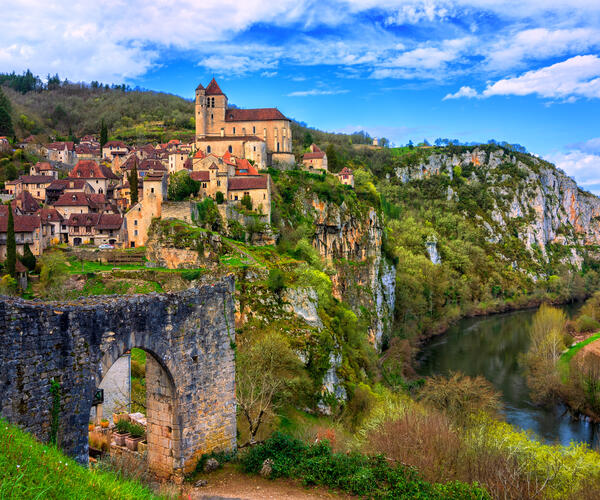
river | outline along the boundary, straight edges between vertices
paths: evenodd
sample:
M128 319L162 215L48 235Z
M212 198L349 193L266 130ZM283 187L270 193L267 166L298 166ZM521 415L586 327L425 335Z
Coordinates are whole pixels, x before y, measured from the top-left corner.
M435 337L424 345L418 357L419 364L418 371L423 376L435 374L447 374L452 371L459 371L471 376L482 375L492 383L502 394L504 406L503 412L506 421L521 429L533 431L545 441L567 445L571 442L584 442L595 448L599 446L599 426L580 420L574 420L561 404L551 408L542 408L532 403L522 367L519 363L519 355L528 349L529 341L529 330L535 310L526 310L490 316L465 319L450 328L445 334ZM578 308L571 306L565 306L566 313L570 315Z

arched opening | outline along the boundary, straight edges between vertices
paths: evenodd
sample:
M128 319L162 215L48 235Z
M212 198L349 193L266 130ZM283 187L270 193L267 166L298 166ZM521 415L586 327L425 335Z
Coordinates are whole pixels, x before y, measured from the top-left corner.
M177 469L181 467L181 430L178 423L176 393L174 382L167 368L150 352L136 347L126 352L111 363L111 359L103 360L102 366L109 366L98 386L97 397L93 403L103 402L91 407L89 433L90 457L96 459L100 456L115 456L137 462L142 467L146 467L149 473L159 477L168 477Z

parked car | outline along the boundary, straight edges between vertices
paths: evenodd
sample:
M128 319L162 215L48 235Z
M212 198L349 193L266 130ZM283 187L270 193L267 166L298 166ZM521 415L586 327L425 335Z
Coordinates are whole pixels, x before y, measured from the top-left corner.
M102 250L112 249L116 248L113 245L104 243L106 244L100 244L98 248Z

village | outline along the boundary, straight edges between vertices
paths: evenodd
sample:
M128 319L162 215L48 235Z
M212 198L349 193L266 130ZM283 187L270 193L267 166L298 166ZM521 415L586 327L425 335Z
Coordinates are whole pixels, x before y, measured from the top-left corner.
M70 247L90 246L103 249L144 247L148 229L153 219L175 217L192 223L194 217L193 204L209 198L213 199L224 221L235 220L250 212L268 225L271 221L272 184L267 168L286 169L298 168L311 172L328 174L327 155L315 144L310 145L298 165L292 150L291 121L275 108L243 109L229 107L227 98L214 78L206 88L198 84L195 95L196 140L187 144L175 139L162 144L131 145L119 140L109 140L103 143L94 135L87 135L78 140L37 144L32 136L16 146L38 155L42 160L31 166L30 173L6 182L0 197L12 210L17 253L24 256L26 246L36 257L52 246L63 245ZM0 205L0 261L6 260L9 210L7 205ZM335 175L343 185L355 186L352 170L346 167ZM178 181L188 188L187 192L169 197L169 187ZM0 150L9 150L11 146L6 137L0 137Z

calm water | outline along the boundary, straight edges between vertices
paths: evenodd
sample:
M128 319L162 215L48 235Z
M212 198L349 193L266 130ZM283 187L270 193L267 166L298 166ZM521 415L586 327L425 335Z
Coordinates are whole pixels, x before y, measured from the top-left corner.
M597 448L599 444L599 425L572 419L563 406L547 409L536 406L532 403L522 368L519 363L519 355L527 350L529 343L528 333L535 310L528 310L486 317L465 319L449 329L447 333L432 340L424 346L419 356L420 364L418 371L421 375L446 374L452 371L460 371L470 376L481 375L491 382L503 395L505 420L521 429L532 430L548 442L559 442L567 446L571 441L585 442ZM564 307L568 315L574 312L574 307Z

